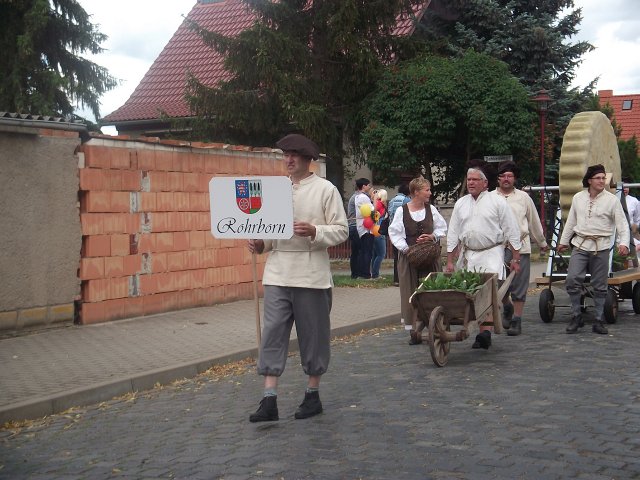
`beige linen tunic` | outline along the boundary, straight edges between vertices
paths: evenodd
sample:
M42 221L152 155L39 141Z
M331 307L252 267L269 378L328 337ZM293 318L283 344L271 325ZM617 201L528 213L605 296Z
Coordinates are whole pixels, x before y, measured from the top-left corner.
M316 226L316 235L314 241L309 237L294 236L290 239L265 240L265 252L270 252L267 260L263 277L263 285L324 289L331 288L333 284L327 248L341 243L348 238L347 220L341 196L335 186L325 179L313 174L293 186L294 221L308 222Z
M574 195L571 206L560 240L561 245L572 245L582 250L592 252L610 249L613 245L613 232L615 226L617 243L629 247L630 236L628 223L619 199L613 194L605 190L591 200L588 190L583 190ZM596 240L585 237L596 237Z
M518 223L522 245L520 250L520 254L531 254L531 237L541 247L547 247L547 243L544 236L540 219L532 199L528 194L515 188L509 195L505 195L496 189L492 193L505 198L512 210L515 218Z

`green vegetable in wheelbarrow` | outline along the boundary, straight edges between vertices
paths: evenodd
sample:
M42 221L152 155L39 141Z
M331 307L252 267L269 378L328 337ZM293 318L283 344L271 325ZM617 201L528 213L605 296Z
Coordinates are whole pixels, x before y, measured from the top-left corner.
M482 278L480 273L475 271L459 270L447 276L443 273L439 273L435 275L431 275L423 279L416 292L432 291L437 290L454 290L461 291L472 294L476 292L482 285Z

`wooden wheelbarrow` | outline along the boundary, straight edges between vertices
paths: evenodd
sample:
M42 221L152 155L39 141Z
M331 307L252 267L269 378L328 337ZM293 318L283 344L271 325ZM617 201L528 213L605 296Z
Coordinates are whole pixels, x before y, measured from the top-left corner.
M457 342L462 341L478 332L481 326L487 326L492 325L495 332L499 334L503 332L500 314L500 304L510 285L515 272L511 272L498 290L498 276L494 273L481 273L483 285L473 294L456 290L437 290L416 292L411 296L410 301L417 311L419 321L424 322L428 328L428 342L433 362L438 366L442 367L446 364L451 342ZM452 325L458 325L462 327L455 331L450 330ZM487 317L490 312L494 322L488 322ZM433 272L426 278L440 274L442 272Z

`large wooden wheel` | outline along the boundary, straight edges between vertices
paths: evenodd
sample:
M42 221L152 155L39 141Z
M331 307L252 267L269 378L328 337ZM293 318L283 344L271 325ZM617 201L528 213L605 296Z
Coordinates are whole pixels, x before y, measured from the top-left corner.
M437 306L432 311L429 320L428 330L429 334L429 340L428 340L431 356L433 361L437 366L442 367L446 365L448 355L450 348L450 343L447 339L447 333L450 328L448 323L442 306Z
M611 174L609 187L615 187L615 184L621 180L621 168L617 140L609 119L601 112L595 111L577 113L571 120L564 134L559 167L560 204L562 209L562 218L566 220L573 196L583 189L582 180L588 167L597 164L603 164L607 175Z

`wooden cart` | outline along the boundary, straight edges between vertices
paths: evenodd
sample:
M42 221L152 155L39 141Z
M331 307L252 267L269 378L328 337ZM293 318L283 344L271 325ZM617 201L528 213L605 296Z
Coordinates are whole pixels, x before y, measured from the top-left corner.
M603 317L607 324L614 324L617 320L619 300L631 299L634 312L640 315L640 268L636 267L610 273L607 282L608 287L604 306ZM554 317L556 308L555 297L552 290L552 285L564 284L566 274L553 273L536 278L537 287L544 287L539 296L539 314L543 322L548 323L552 322ZM581 309L584 313L587 309L586 299L594 297L589 282L589 277L587 273L584 289L584 293L581 298ZM570 304L565 306L570 309Z
M455 290L438 290L419 292L413 294L410 301L417 310L419 321L425 322L428 329L428 342L433 362L438 366L442 367L446 364L451 342L458 342L464 340L478 331L482 325L492 325L496 333L502 333L503 329L500 317L500 306L499 299L503 298L511 282L513 275L509 276L499 290L497 286L497 274L491 273L482 273L483 285L473 294ZM487 323L487 313L492 313L493 323ZM460 325L460 329L456 331L451 330L452 325ZM428 275L433 276L439 273L435 272Z

